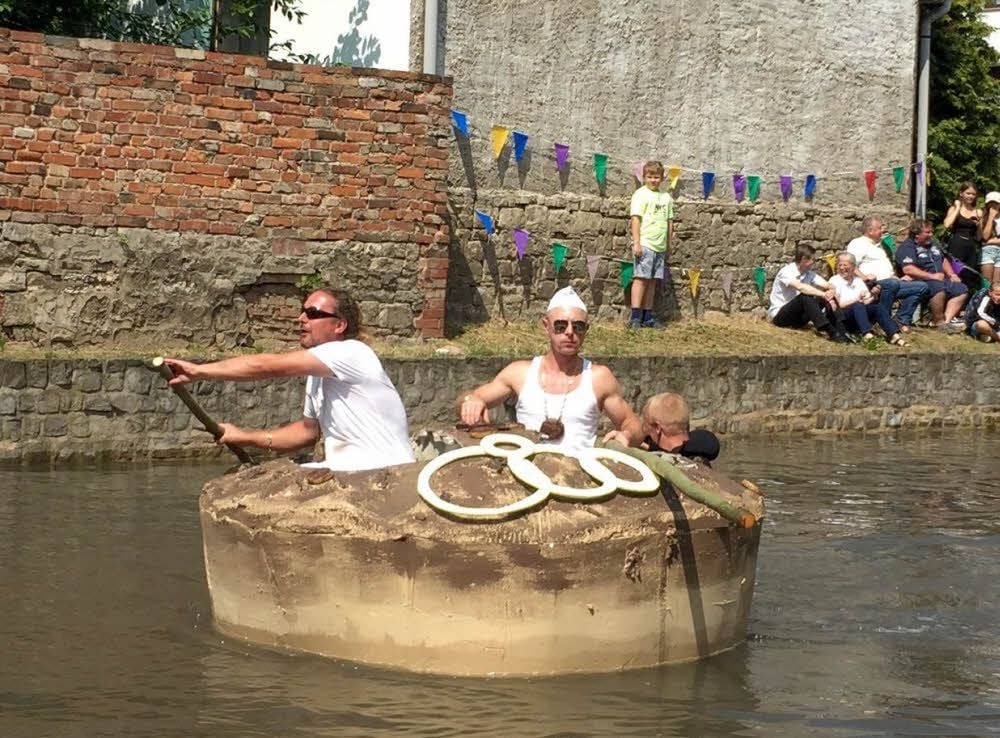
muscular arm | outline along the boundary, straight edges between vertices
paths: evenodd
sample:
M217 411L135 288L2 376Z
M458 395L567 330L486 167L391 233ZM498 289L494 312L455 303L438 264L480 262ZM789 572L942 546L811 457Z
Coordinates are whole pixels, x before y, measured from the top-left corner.
M310 352L306 350L299 350L288 353L247 355L204 364L197 364L177 359L165 359L166 364L175 376L169 383L174 385L203 380L249 381L263 379L298 376L332 376L330 369Z
M640 420L623 397L619 383L610 370L605 365L593 366L593 388L598 401L598 405L614 424L617 430L626 436L630 446L638 446L643 439L642 424Z
M488 409L501 403L509 397L520 392L529 363L525 361L518 361L512 363L503 369L493 380L477 388L471 392L463 393L456 402L457 411L461 422L468 424L486 423L490 422Z
M313 445L320 437L319 423L316 419L303 417L299 420L271 430L249 430L227 423L219 423L223 433L218 442L244 447L251 446L272 450L278 453L284 453Z

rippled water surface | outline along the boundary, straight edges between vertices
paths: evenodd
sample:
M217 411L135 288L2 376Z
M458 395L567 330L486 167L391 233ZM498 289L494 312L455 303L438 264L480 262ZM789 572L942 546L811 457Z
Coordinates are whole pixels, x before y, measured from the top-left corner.
M1000 733L1000 477L993 473L1000 453L1000 435L951 434L868 438L729 440L718 468L760 482L769 508L758 563L758 578L747 643L733 652L693 665L593 677L503 681L420 677L267 650L224 639L212 629L201 558L196 498L202 482L220 470L212 466L166 466L92 470L0 470L0 736L214 736L648 736L987 736Z

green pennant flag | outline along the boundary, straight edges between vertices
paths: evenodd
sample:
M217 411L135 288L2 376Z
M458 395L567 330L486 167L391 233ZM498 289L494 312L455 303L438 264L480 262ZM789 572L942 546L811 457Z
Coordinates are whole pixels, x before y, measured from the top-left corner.
M901 192L905 176L905 168L902 166L893 167L893 175L895 187L897 193Z
M633 279L634 264L622 263L620 267L620 282L623 290L628 289Z
M895 240L892 234L886 233L888 234L884 234L881 240L882 245L888 250L890 256L894 256L895 246Z
M759 175L747 175L748 193L748 197L751 202L756 202L759 196L760 184L761 180Z
M990 288L991 284L989 280L985 277L981 277L981 287L984 288Z
M756 267L754 273L754 279L757 291L760 296L763 297L764 293L766 278L766 272L764 267Z
M603 184L606 178L608 158L608 155L603 153L595 153L593 163L595 176L598 184Z
M553 243L551 247L552 251L552 256L556 274L558 275L561 270L565 260L567 252L567 247L560 243Z

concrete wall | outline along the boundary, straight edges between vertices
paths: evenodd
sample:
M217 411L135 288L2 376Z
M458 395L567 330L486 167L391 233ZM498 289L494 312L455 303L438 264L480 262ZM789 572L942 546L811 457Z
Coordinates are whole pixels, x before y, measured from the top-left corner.
M219 346L254 345L287 334L271 330L268 301L293 309L301 297L293 285L300 277L321 273L364 296L366 317L375 333L442 335L447 264L447 155L451 90L447 80L408 73L292 65L248 56L50 36L0 29L0 327L5 338L45 345L145 341Z
M669 390L682 392L693 405L694 425L708 427L726 435L823 431L877 432L891 428L955 427L976 428L1000 426L1000 357L964 354L955 356L910 354L897 356L614 359L608 362L620 379L626 398L638 409L649 394ZM216 452L186 410L159 377L134 360L0 360L0 462L49 459L56 461L101 457L127 459L206 455ZM454 422L454 400L462 390L490 379L506 362L501 359L390 361L385 363L408 409L412 432L429 425L448 425ZM202 384L195 387L195 395L214 418L256 427L284 422L301 416L303 381L290 380L255 384Z
M624 0L494 0L441 0L439 71L454 78L455 106L467 111L476 131L466 165L473 163L480 188L499 182L536 191L596 192L589 156L598 151L611 156L608 191L630 190L632 162L652 158L718 174L717 197L731 199L730 175L738 170L763 175L762 199L778 199L778 174L794 173L799 198L804 173L821 177L814 205L866 202L861 171L910 164L918 4L910 0L882 0L846 4L829 0L770 0L754 3L699 0L693 2L635 3ZM520 168L507 158L493 163L487 135L495 123L530 134L530 160ZM423 2L412 2L411 69L422 69ZM569 176L560 181L550 152L555 141L571 145ZM905 201L892 193L890 171L880 171L878 202L905 206ZM678 192L685 197L700 197L700 173L687 171ZM453 180L459 181L462 159L453 155Z

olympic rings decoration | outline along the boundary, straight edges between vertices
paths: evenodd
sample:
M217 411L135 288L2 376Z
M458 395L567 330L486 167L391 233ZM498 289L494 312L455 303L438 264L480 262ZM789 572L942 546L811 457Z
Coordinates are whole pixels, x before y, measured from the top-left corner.
M430 506L440 512L456 518L481 521L502 520L543 505L551 497L570 502L590 502L610 497L619 491L641 494L652 494L659 490L660 480L646 464L622 452L605 448L587 448L570 450L557 445L539 444L515 434L495 433L482 438L479 446L468 446L445 453L429 461L420 472L417 482L418 495ZM477 508L460 505L444 500L431 488L430 481L434 474L450 462L479 456L490 456L505 459L513 476L536 491L519 501L498 507ZM554 454L577 459L583 471L601 484L596 488L576 488L556 484L529 459L538 454ZM623 480L602 463L602 459L618 462L638 472L642 478L637 481Z

